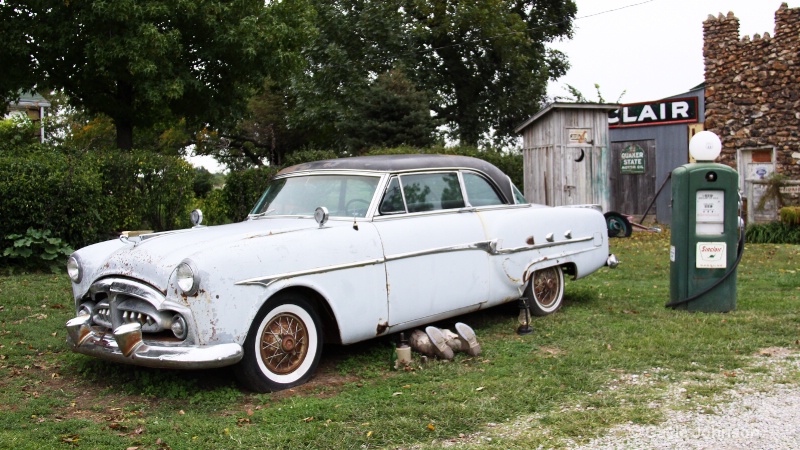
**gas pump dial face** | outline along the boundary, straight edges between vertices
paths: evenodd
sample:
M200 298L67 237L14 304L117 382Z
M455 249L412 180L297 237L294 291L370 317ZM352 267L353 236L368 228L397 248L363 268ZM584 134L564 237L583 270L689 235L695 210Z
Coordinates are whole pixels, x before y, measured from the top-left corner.
M723 234L724 229L724 191L718 190L698 190L696 193L695 205L696 209L696 234L713 235Z

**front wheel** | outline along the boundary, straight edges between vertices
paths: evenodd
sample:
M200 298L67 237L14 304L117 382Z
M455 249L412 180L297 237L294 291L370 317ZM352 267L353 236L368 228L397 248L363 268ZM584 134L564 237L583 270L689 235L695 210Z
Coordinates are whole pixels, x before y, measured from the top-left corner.
M294 294L285 294L266 305L257 315L245 341L243 359L235 366L236 376L240 383L247 388L257 392L271 392L285 389L305 383L313 374L320 360L322 347L322 333L319 316L311 305L301 296Z
M555 312L560 309L563 303L564 289L564 278L561 266L553 266L533 272L531 279L526 289L525 294L529 300L529 307L532 315L537 316L545 316Z

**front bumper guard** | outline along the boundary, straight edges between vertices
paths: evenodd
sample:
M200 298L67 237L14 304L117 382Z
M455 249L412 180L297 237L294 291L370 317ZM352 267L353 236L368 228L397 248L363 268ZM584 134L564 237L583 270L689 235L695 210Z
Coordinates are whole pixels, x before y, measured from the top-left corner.
M141 325L137 323L130 323L119 326L110 333L92 328L90 324L92 318L88 315L81 315L68 321L66 325L68 334L67 342L76 352L111 361L156 368L198 369L215 368L231 365L243 358L243 347L235 342L204 347L188 346L153 345L144 342L142 338Z

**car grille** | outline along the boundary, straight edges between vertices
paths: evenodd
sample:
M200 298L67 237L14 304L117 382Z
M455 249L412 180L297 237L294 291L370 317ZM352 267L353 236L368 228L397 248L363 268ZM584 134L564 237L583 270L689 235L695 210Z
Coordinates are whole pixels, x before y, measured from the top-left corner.
M171 334L170 330L179 312L164 307L165 299L161 292L146 284L133 280L117 278L100 280L94 283L87 294L77 307L78 314L90 314L94 327L101 327L110 332L122 325L138 322L144 335Z

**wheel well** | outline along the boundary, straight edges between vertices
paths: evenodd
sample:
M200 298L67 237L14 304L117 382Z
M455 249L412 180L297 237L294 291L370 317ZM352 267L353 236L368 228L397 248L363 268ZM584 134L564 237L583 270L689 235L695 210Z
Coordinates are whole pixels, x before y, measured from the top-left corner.
M573 280L577 277L577 267L575 263L568 263L561 266L564 273L565 274L571 276Z
M325 343L341 344L341 336L338 324L331 308L326 299L316 291L307 287L295 286L284 289L274 294L267 302L279 295L288 292L292 292L305 298L315 309L319 315L322 322L324 344Z

